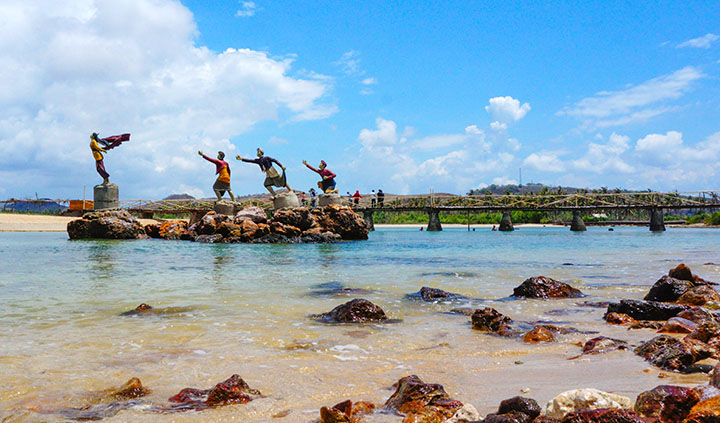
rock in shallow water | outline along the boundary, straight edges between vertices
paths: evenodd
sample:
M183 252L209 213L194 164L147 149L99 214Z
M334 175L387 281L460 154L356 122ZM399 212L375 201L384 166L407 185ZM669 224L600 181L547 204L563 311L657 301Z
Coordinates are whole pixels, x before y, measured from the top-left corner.
M643 299L647 301L670 302L676 301L680 296L684 294L689 290L694 287L694 283L688 280L676 279L667 275L660 278L652 287L648 293Z
M146 235L144 228L137 219L125 210L110 210L108 211L96 211L87 213L80 219L70 221L67 225L67 231L70 239L136 239Z
M211 389L203 390L195 388L186 388L167 400L175 405L164 408L165 411L201 410L206 408L234 404L243 404L251 401L262 394L258 391L250 388L246 382L238 375L235 374L226 380L217 384Z
M417 293L407 294L406 298L413 300L421 300L427 302L437 302L450 301L465 300L468 298L463 295L449 292L440 289L427 287L422 287Z
M484 331L495 332L499 331L502 328L512 323L512 319L504 315L493 308L487 307L485 308L475 310L471 316L472 325L473 329Z
M382 322L388 320L386 314L380 307L365 299L355 299L338 306L329 312L311 316L313 318L325 323L353 323Z
M635 300L629 299L624 299L617 303L612 303L608 305L606 315L613 313L620 313L628 315L637 320L667 320L686 310L690 309L690 307L681 305L661 303L661 302Z
M584 296L581 291L564 283L545 276L533 277L526 280L520 285L513 290L513 296L519 298L575 298Z
M629 349L628 343L624 341L603 336L600 336L589 340L585 343L582 349L582 354L601 354L617 350L625 350Z
M544 414L552 418L562 418L569 413L585 410L589 410L613 408L626 409L632 407L632 402L630 398L590 388L585 389L571 390L560 394L548 402L544 410Z
M444 390L443 386L439 384L428 384L424 382L416 375L411 375L400 379L396 384L396 391L388 398L383 407L384 409L401 413L408 415L415 415L422 416L423 420L416 418L412 420L405 419L404 421L429 421L442 421L453 416L464 404L451 398Z

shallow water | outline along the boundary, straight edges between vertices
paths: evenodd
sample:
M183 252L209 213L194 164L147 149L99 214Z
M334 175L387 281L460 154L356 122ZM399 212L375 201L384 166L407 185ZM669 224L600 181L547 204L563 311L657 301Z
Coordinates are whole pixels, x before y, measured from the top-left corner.
M154 391L146 400L161 404L184 387L209 388L236 372L267 397L248 404L180 414L160 415L138 408L123 411L104 421L269 421L273 415L290 410L286 417L271 420L306 423L318 417L318 408L348 399L382 402L391 394L390 385L404 375L417 374L427 382L442 383L451 396L476 406L483 414L495 410L499 402L524 390L542 404L566 389L592 387L633 397L642 391L667 383L695 384L707 381L704 375L673 375L659 380L660 373L626 350L568 361L581 352L578 345L596 334L561 335L557 343L533 346L472 331L468 317L441 313L460 306L491 306L519 321L548 321L637 343L655 336L650 330L631 331L607 325L601 319L604 309L576 306L584 301L602 301L642 297L654 281L682 261L707 280L720 280L720 263L720 231L708 229L673 229L654 235L645 228L591 228L586 233L571 233L565 228L526 228L510 233L453 229L434 234L407 229L383 228L370 234L369 241L324 245L212 245L178 241L69 241L64 233L0 233L0 417L2 421L65 421L52 410L85 405L89 392L119 385L134 376ZM400 323L380 325L324 325L307 318L358 296L375 302ZM587 294L588 298L549 301L505 299L524 278L543 274L572 284ZM424 286L440 288L476 299L469 303L429 304L405 300L403 296ZM159 307L178 307L166 315L119 316L143 302ZM362 288L370 293L332 295L331 287ZM376 421L397 421L387 415Z

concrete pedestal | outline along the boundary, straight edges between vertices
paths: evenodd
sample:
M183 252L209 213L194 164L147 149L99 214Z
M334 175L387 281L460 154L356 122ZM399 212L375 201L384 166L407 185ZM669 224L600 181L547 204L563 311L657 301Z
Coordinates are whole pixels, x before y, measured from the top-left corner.
M578 210L574 210L573 212L573 216L570 228L571 231L580 232L585 231L587 230L583 220Z
M291 192L286 192L278 194L273 201L274 209L289 208L295 208L300 207L299 200L294 192L290 191Z
M499 231L504 231L508 232L510 231L514 231L514 227L512 222L511 217L509 212L503 212L503 213L500 224L499 225Z
M214 211L218 214L234 216L235 212L235 203L230 201L221 200L214 203Z
M107 184L96 185L94 188L94 209L96 210L120 208L119 199L119 189L117 185L111 183Z
M439 211L436 209L432 209L428 212L429 214L429 220L428 224L427 231L442 231L442 228L441 223L439 217Z
M653 208L650 211L650 231L655 232L660 232L665 231L663 209Z
M363 213L364 220L369 231L374 231L374 224L373 211L371 210L364 210Z
M342 199L340 195L335 193L329 194L320 194L318 197L318 207L322 207L334 204L338 205L342 205Z

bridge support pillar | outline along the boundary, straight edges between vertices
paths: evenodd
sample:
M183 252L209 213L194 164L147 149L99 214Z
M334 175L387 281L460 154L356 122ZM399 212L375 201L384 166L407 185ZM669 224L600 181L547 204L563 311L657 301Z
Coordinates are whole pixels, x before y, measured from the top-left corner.
M441 223L439 217L439 210L435 209L431 209L427 212L429 213L429 220L427 228L427 231L442 231L442 228Z
M504 211L499 225L499 231L503 231L507 232L515 230L511 219L510 213L506 211Z
M580 215L580 211L578 210L573 210L573 216L570 228L571 231L578 232L587 231L586 226L581 216Z
M369 231L374 231L374 227L373 210L364 210L363 213L363 217L366 225Z
M663 210L658 208L650 208L650 231L656 232L660 232L665 231L664 219Z

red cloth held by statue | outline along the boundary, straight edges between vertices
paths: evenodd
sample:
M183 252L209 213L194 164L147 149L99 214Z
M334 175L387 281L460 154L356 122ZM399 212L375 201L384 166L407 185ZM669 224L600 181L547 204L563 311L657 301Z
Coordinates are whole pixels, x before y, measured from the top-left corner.
M118 146L122 143L130 140L130 133L118 135L102 138L98 142L103 145L104 150L109 150L114 148Z

